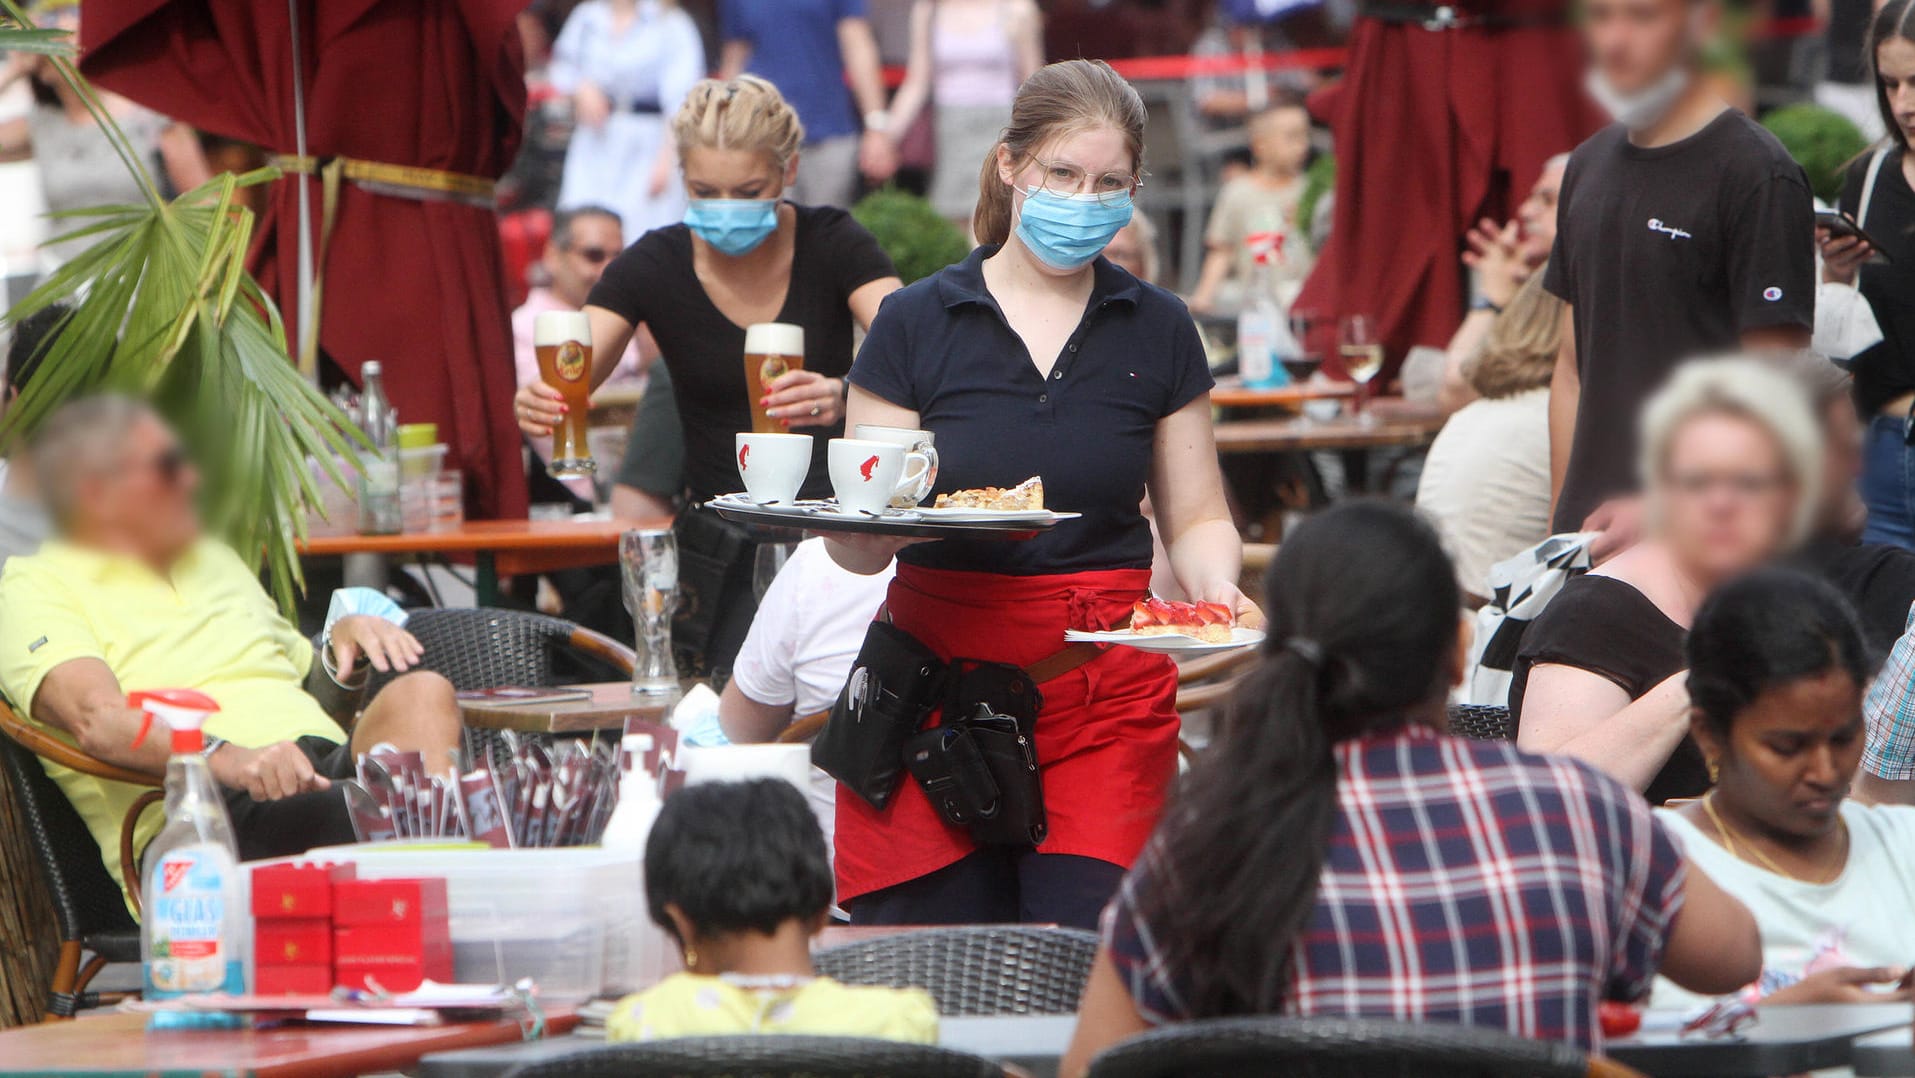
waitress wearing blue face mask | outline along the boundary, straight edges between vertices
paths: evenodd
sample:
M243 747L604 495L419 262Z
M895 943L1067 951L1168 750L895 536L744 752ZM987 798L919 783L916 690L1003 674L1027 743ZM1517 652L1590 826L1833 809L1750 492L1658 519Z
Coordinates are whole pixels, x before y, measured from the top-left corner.
M1027 541L897 544L869 539L832 539L833 556L853 571L875 572L896 552L900 564L887 601L891 622L946 659L962 658L1063 672L1042 682L1034 732L1049 832L1037 846L977 846L968 831L944 823L916 784L907 781L882 811L840 786L836 836L840 899L859 923L1042 922L1090 927L1156 822L1177 763L1176 673L1170 659L1120 647L1047 662L1065 649L1065 629L1124 627L1149 584L1153 540L1139 505L1148 491L1180 586L1190 597L1224 604L1253 626L1262 616L1237 590L1242 548L1225 503L1211 423L1210 376L1197 332L1182 302L1109 263L1100 253L1130 218L1141 167L1145 108L1133 88L1103 63L1078 60L1043 67L1021 86L1004 137L983 165L974 228L983 246L964 261L902 290L885 303L852 370L849 421L930 430L940 453L939 492L1043 479L1047 508L1083 514Z
M826 442L843 433L845 382L852 361L853 323L869 327L881 300L900 285L891 262L869 233L840 208L798 206L780 199L795 173L804 132L796 113L769 82L752 76L701 82L693 88L671 124L689 202L683 223L649 231L610 263L587 303L594 344L594 388L608 376L638 326L649 329L669 370L685 440L685 504L692 506L740 487L733 452L733 435L753 425L743 361L745 326L763 322L795 323L805 330L805 367L772 381L763 405L796 432L815 434L815 453L806 495L827 496ZM675 640L696 650L710 669L727 669L755 609L750 580L754 550L723 540L723 521L700 513L704 553L716 541L729 552L708 587L723 591L723 599L701 605L719 614L716 624L695 626L702 639ZM520 427L530 435L546 435L563 412L561 396L547 384L534 383L521 389L514 403ZM670 513L670 503L646 508Z

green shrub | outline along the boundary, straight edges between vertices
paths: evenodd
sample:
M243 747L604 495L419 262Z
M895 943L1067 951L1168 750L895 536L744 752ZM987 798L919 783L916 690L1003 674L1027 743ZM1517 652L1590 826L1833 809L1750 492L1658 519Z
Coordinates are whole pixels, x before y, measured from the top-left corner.
M1832 110L1812 104L1797 104L1775 110L1763 118L1762 123L1784 146L1805 171L1814 194L1831 205L1839 198L1846 164L1867 148L1867 140L1853 122Z
M971 249L963 232L943 217L922 197L888 186L863 198L851 210L852 216L872 233L894 264L903 282L909 284L963 259Z
M1306 238L1311 235L1316 208L1321 199L1335 188L1335 159L1332 153L1321 153L1310 165L1305 174L1305 187L1298 201L1296 225L1298 232Z

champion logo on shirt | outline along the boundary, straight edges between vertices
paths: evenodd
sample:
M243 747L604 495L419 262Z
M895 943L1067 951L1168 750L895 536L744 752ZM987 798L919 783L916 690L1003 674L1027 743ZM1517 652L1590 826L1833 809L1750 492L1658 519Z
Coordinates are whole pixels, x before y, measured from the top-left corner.
M1783 296L1783 291L1780 287L1774 286L1769 286L1762 291L1761 295L1764 300L1771 303L1778 302Z
M1693 238L1691 232L1664 222L1658 218L1650 218L1647 223L1648 230L1666 235L1672 240Z

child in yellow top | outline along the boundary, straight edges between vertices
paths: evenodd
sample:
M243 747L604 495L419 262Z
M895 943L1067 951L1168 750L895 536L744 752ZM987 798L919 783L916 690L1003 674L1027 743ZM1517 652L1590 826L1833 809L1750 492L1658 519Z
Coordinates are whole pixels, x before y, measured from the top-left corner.
M920 990L846 986L813 973L809 941L824 925L832 898L833 878L823 836L802 794L784 780L763 779L740 783L711 783L684 788L668 798L651 831L645 858L646 893L651 917L681 944L686 969L650 989L621 999L607 1022L607 1037L613 1041L753 1033L867 1037L928 1044L937 1041L937 1011L930 995Z

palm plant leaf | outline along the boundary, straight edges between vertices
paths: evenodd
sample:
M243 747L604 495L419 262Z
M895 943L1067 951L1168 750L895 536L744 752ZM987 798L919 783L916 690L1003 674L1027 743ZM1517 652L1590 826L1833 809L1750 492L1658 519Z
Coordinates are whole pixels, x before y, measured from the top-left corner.
M115 391L149 398L175 425L206 471L206 507L212 527L256 567L264 561L276 599L289 612L303 583L297 553L308 510L321 502L308 460L320 460L334 482L345 482L334 461L353 458L357 430L291 363L279 311L244 268L254 217L234 199L237 189L277 178L277 170L223 174L169 202L164 200L133 149L72 63L64 34L34 29L13 0L0 0L0 12L18 25L0 19L0 50L28 49L54 56L57 72L81 95L148 197L141 204L98 207L59 215L63 239L89 242L0 320L2 327L60 303L72 307L36 373L0 427L0 445L33 429L63 402L88 393Z

